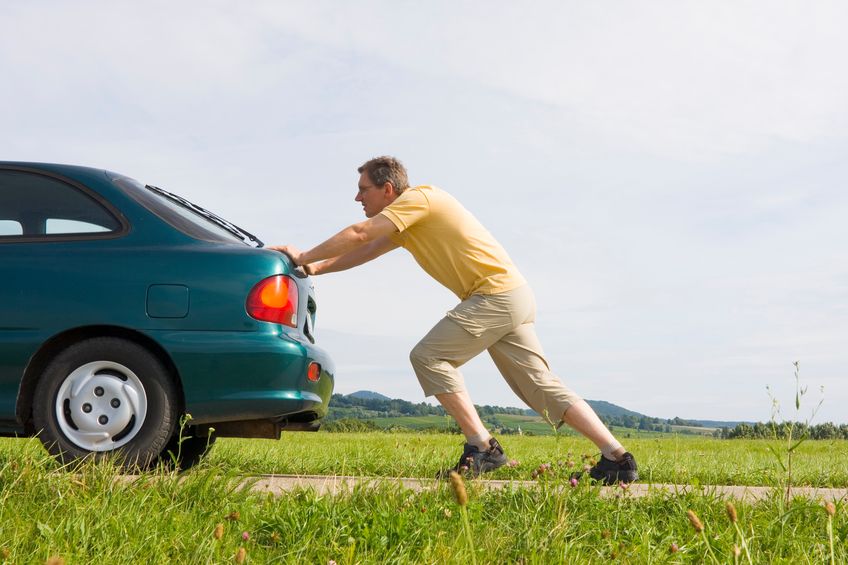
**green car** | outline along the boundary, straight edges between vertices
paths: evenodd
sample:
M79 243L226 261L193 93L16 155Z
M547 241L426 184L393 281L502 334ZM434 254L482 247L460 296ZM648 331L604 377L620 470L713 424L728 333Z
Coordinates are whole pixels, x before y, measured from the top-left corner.
M259 437L280 439L281 431L315 431L326 412L335 382L332 359L315 343L316 298L308 277L283 254L265 249L256 237L208 211L166 191L105 170L63 165L0 162L0 436L38 436L48 451L61 462L69 463L91 456L115 455L125 466L146 468L179 452L182 469L196 463L217 437Z

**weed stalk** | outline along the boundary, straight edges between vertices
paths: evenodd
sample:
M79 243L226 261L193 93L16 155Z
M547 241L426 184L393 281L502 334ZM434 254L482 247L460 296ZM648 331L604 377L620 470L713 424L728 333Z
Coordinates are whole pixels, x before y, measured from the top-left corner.
M789 504L791 495L792 475L792 457L794 452L809 436L808 428L822 404L824 387L821 387L822 397L818 405L813 411L809 419L804 422L803 429L803 434L800 439L795 440L793 436L800 411L801 401L808 389L807 387L802 388L800 384L800 360L793 363L795 369L796 389L795 404L796 410L792 419L788 421L784 420L780 412L779 402L773 397L768 386L769 395L772 400L772 415L771 420L772 430L775 440L779 439L777 430L776 417L781 417L782 425L787 438L786 458L787 462L784 466L782 454L778 454L770 445L768 448L774 456L778 463L786 474L786 491L785 504Z
M543 420L551 427L554 435L557 442L561 439L561 437L558 431L559 429L559 425L554 424L550 418L547 409L544 409L542 416Z

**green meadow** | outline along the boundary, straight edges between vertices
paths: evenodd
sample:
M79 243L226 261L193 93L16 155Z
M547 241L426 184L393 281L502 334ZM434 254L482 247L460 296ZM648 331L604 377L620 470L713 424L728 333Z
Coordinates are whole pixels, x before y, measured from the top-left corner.
M786 503L783 489L788 475L778 460L787 445L759 440L717 440L692 436L631 438L626 445L637 457L643 482L691 484L740 484L773 486L773 495L761 502L734 501L738 521L731 522L724 500L707 490L683 495L657 494L638 499L619 487L600 487L583 480L572 486L569 475L596 454L586 440L567 436L504 436L500 438L514 465L494 471L493 478L530 480L540 465L551 465L538 485L489 492L476 481L466 481L468 503L461 507L448 483L416 493L393 483L372 482L331 497L305 488L276 498L247 488L257 473L353 475L395 477L432 477L438 469L454 464L463 440L456 435L416 433L318 433L286 433L281 441L220 439L204 462L182 475L160 468L129 480L107 463L87 463L73 471L59 468L35 440L0 439L0 564L9 563L83 563L301 563L306 564L439 563L701 563L848 563L848 524L845 501L836 502L831 516L820 501L797 498ZM792 456L792 484L844 488L848 482L848 441L803 442ZM704 529L696 531L687 512L692 511ZM613 489L619 496L601 496L602 489Z
M426 416L401 416L382 418L374 418L366 419L380 428L389 429L399 426L408 428L412 430L438 428L448 428L448 422L444 416L430 415ZM685 426L669 426L673 433L667 433L629 428L609 426L616 436L624 439L631 438L666 438L673 437L677 434L706 436L711 437L716 428L701 428ZM497 414L498 420L506 427L514 430L520 427L524 435L555 435L550 425L537 416L520 416L504 414ZM567 435L579 437L578 433L564 425L558 432L559 435Z

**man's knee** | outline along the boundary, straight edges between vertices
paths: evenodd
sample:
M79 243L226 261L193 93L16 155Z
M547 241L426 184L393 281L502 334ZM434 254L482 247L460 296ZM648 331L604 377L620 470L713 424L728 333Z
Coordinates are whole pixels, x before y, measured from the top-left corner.
M426 348L418 344L410 353L409 358L417 378L426 396L433 396L438 394L460 392L466 389L460 373L451 363L437 358Z
M414 368L426 367L428 363L429 357L426 353L426 349L419 343L412 349L409 355L409 359Z

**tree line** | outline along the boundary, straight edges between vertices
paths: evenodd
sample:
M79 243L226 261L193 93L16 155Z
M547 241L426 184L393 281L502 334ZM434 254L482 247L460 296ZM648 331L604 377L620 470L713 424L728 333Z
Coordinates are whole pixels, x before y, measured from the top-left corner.
M663 420L646 416L636 416L627 414L623 415L613 416L598 413L598 417L608 426L613 426L650 431L654 431L668 433L672 432L671 426L704 427L702 423L682 419L678 417L671 419Z
M838 426L830 422L814 425L809 425L801 422L787 423L768 422L768 423L758 422L754 424L741 423L732 429L726 426L717 429L713 435L718 438L725 439L787 439L791 430L792 437L800 439L807 433L809 439L820 440L843 439L848 440L848 425L842 424Z
M348 408L354 408L353 413L348 417L389 417L410 416L447 415L446 409L439 405L434 406L423 402L418 404L400 399L387 400L372 398L363 398L338 394L332 394L329 407ZM495 414L526 415L526 410L519 408L509 408L486 405L482 406L474 405L481 417L491 416ZM376 415L365 414L365 410L380 413Z

